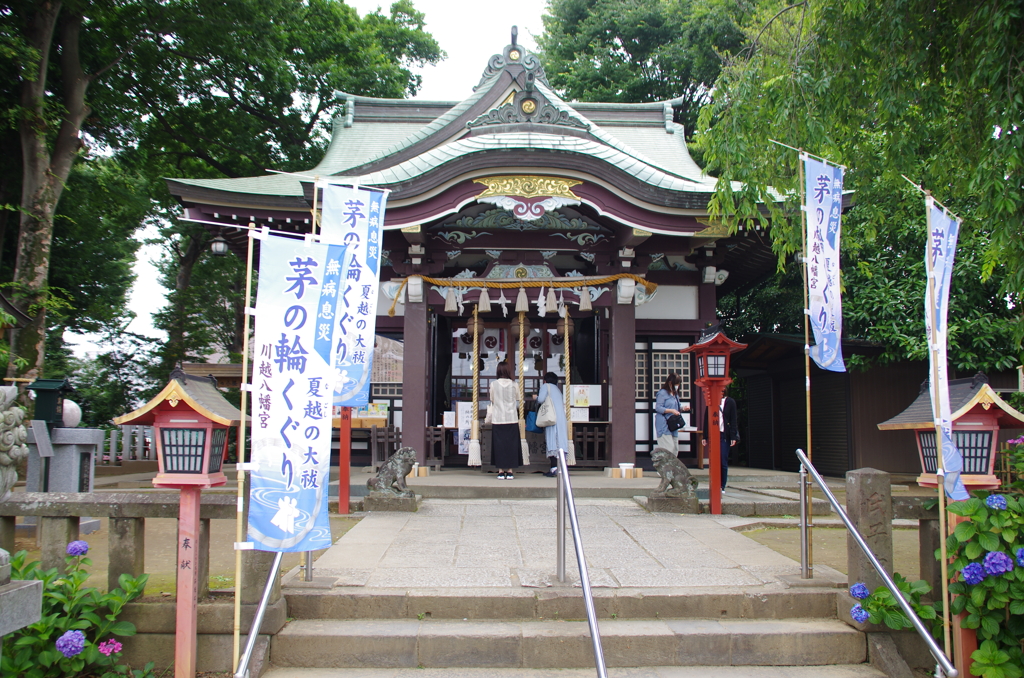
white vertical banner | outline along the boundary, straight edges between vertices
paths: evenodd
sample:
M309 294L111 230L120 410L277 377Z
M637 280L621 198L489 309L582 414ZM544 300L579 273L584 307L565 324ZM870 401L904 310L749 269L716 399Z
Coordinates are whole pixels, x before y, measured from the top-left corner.
M809 318L815 342L809 355L821 369L837 372L845 372L841 348L842 330L842 307L840 291L840 232L842 201L843 168L817 160L801 153L805 171L805 205L807 224L807 240L805 244L809 306Z
M252 381L252 460L258 467L252 472L248 527L249 537L260 550L294 552L311 551L329 547L332 543L328 515L328 492L331 446L331 407L335 373L332 364L332 336L346 247L266 235L261 244Z
M346 246L343 278L339 286L339 302L335 328L335 358L336 380L334 392L334 406L362 407L369 403L370 380L375 340L376 307L380 275L381 244L387 193L383 191L317 182L323 189L321 228L321 242Z
M959 221L928 196L926 202L928 229L925 252L927 277L925 304L925 323L931 364L930 393L935 419L937 442L941 439L942 462L946 495L955 500L965 500L969 498L960 476L963 466L962 456L955 444L952 432L951 408L949 403L947 357L947 320L949 293L959 229Z

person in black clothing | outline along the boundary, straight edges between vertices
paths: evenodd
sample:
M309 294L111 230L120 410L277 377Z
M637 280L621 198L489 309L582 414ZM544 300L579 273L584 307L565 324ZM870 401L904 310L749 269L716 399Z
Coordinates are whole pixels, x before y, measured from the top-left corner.
M738 424L737 406L735 400L727 395L727 389L723 389L722 396L719 406L719 420L717 428L720 435L721 473L722 490L726 488L728 476L728 466L729 454L731 447L735 446L740 439ZM709 408L706 412L703 434L703 444L707 449L709 432L712 426L711 409Z

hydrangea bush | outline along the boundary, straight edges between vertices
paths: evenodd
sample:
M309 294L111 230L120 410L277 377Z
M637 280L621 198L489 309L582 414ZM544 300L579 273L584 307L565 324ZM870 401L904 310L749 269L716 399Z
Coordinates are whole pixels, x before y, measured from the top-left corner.
M84 675L114 678L125 676L144 678L154 675L152 662L140 671L119 664L123 645L113 636L128 637L135 635L135 626L129 622L116 620L125 605L142 594L148 575L135 578L123 574L118 581L121 587L103 595L93 587L84 586L90 561L86 556L89 547L86 541L73 541L67 545L65 574L61 575L56 568L42 571L38 562L27 562L27 553L21 550L11 558L12 579L38 579L44 583L41 620L5 637L0 662L0 675L27 678L57 678Z
M976 629L980 649L972 654L971 673L989 678L1021 678L1024 674L1024 654L1021 643L1024 632L1024 495L990 494L950 504L948 512L968 519L959 523L947 541L947 550L952 562L951 569L959 574L949 588L952 595L951 609L954 614L964 613L963 628Z

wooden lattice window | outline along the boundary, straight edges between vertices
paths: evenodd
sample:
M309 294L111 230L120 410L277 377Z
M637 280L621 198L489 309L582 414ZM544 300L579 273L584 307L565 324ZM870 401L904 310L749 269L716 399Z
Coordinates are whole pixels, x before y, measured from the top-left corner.
M648 357L646 352L636 351L635 356L636 394L636 399L646 399L650 388L649 376L647 362Z
M674 351L653 351L651 355L651 381L646 392L652 397L656 397L657 391L661 388L671 371L681 376L680 399L689 399L691 395L691 379L689 355ZM640 377L640 369L638 360L638 387ZM642 397L640 393L638 388L638 397Z
M403 389L403 384L399 382L400 383L372 383L372 397L402 397Z

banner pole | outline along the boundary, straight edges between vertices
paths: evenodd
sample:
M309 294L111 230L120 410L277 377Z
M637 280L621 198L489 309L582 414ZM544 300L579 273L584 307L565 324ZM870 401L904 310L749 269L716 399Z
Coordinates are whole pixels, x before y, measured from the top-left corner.
M929 322L927 326L931 328L928 338L931 366L930 377L932 381L932 410L936 433L936 461L940 541L940 552L942 576L943 639L946 656L950 658L951 632L951 624L949 604L949 576L948 572L946 504L944 481L945 480L942 445L942 432L938 422L941 416L942 410L940 401L942 397L938 382L938 355L936 339L937 331L934 314L935 304L935 282L933 276L934 264L927 244L932 228L930 195L926 190L926 266Z
M242 554L238 547L245 539L243 513L245 497L245 474L244 467L247 420L247 390L243 387L240 392L241 418L239 425L236 448L237 494L235 561L233 640L232 667L238 668L240 648L241 610ZM248 370L251 296L252 288L252 273L254 253L254 234L255 224L250 221L248 236L243 331L242 367L240 384L248 384Z
M804 164L807 154L801 149L798 161L798 174L801 198L802 268L803 290L803 309L805 386L806 455L810 462L813 458L811 407L810 345L808 270L807 229L807 198L804 171ZM809 578L813 578L813 492L807 492L806 520L807 530L807 570Z

